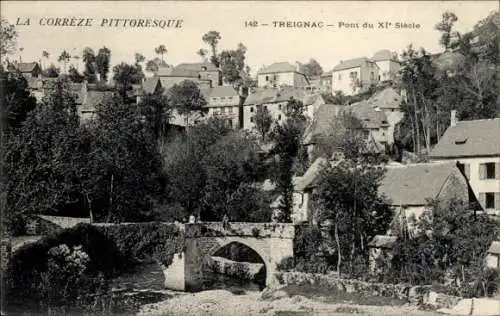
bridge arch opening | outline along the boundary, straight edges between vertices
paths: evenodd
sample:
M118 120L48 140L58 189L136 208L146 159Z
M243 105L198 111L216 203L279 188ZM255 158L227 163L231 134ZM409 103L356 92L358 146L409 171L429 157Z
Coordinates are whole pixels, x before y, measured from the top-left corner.
M241 242L236 241L232 241L215 247L209 252L204 261L202 266L203 276L203 287L205 290L218 288L242 290L262 290L266 287L267 267L265 256L251 246Z

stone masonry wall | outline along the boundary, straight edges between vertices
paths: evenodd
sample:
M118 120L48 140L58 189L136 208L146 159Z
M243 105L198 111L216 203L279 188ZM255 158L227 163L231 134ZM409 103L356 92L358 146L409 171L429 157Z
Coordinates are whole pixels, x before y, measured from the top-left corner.
M420 305L432 305L438 308L452 308L463 298L432 292L430 285L418 286L412 286L408 284L396 284L374 283L366 282L354 279L339 279L333 274L327 274L329 275L297 272L280 272L275 274L280 285L322 284L342 290L349 293L356 292L363 295L372 296L378 296L389 297L406 300L411 304Z

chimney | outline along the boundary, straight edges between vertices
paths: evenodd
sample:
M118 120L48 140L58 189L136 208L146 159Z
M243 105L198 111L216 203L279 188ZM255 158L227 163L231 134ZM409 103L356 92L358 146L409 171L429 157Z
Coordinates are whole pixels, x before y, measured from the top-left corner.
M458 122L457 117L457 112L456 110L452 110L451 113L450 122L450 126L456 126L457 122Z

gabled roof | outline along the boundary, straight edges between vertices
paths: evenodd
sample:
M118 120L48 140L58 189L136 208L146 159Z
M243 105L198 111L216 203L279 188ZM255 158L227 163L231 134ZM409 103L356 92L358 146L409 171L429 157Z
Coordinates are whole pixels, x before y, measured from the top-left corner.
M360 57L362 58L348 59L350 60L341 61L338 65L333 68L333 71L338 71L347 69L360 67L364 64L371 61L366 57Z
M387 88L376 93L369 99L367 101L371 106L375 108L386 109L399 109L402 102L402 97L395 89L391 87L387 87Z
M208 95L208 97L230 97L237 96L239 95L237 90L236 90L231 86L217 86L213 87Z
M214 64L211 63L206 62L202 63L182 63L174 67L175 68L181 69L185 69L199 72L202 71L218 71L217 66L216 68Z
M113 92L111 91L95 91L89 90L84 97L83 105L86 106L95 106L99 104L100 104L109 98L113 97Z
M449 127L429 155L432 158L444 158L490 156L500 156L500 118L491 119L464 121L460 121L454 126Z
M329 136L332 132L333 126L332 126L335 121L335 118L340 114L342 114L342 112L345 107L339 105L329 104L323 104L318 107L315 113L311 123L308 127L305 135L303 143L306 144L310 144L316 142L316 138L320 136Z
M391 60L395 59L393 57L393 53L389 50L387 49L383 49L385 50L381 50L375 53L372 58L372 61L378 61Z
M32 62L26 63L20 62L22 63L13 64L17 70L18 70L22 73L30 73L35 70L36 67L40 67L39 66L37 62Z
M151 78L147 78L142 84L142 88L145 94L153 94L159 82L159 78L157 77L149 77Z
M352 115L358 119L361 123L364 128L370 129L383 127L388 125L388 121L386 116L384 112L380 110L374 108L366 101L360 101L349 106L349 111L351 111Z
M295 66L287 62L276 62L258 71L258 74L279 73L288 72L298 72Z
M258 88L246 98L244 105L257 105L269 103L284 102L293 99L302 101L304 105L309 105L315 102L320 95L318 94L312 94L304 89L292 87L284 87L282 88Z
M396 206L403 205L422 206L427 204L427 199L432 199L437 198L448 178L453 174L463 177L455 162L435 163L425 163L396 166L389 166L379 188L379 192L385 195L390 200L390 204Z

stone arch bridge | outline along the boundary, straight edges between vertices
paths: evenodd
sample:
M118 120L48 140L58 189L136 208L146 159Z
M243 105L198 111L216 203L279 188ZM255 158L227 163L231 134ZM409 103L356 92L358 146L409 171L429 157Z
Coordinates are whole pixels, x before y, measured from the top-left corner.
M292 223L257 223L235 222L230 223L229 228L224 229L221 222L207 222L203 223L187 224L182 225L184 230L185 242L184 253L176 254L171 265L164 269L166 287L171 289L185 291L194 291L201 290L203 278L202 267L212 255L220 249L232 243L242 244L255 251L261 258L265 265L266 271L266 285L270 285L276 282L275 275L277 264L287 257L293 257L293 249L295 229Z

